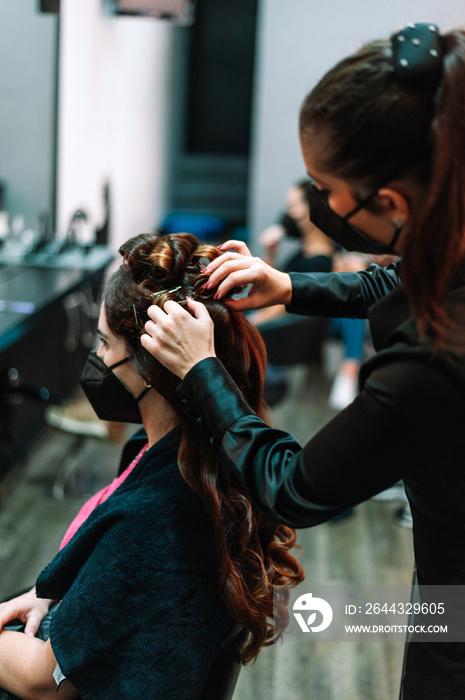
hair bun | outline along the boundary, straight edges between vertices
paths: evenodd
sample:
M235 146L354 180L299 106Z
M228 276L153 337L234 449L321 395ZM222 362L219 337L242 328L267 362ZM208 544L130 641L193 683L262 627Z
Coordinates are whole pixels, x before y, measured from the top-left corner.
M135 283L146 288L148 293L158 295L153 300L162 304L169 298L184 300L187 295L206 302L212 298L216 290L202 289L209 276L201 272L210 262L221 254L213 245L199 244L197 237L187 233L161 235L153 234L140 234L127 241L119 250L124 259L123 265ZM172 289L176 289L175 293L166 297L162 292L168 292Z

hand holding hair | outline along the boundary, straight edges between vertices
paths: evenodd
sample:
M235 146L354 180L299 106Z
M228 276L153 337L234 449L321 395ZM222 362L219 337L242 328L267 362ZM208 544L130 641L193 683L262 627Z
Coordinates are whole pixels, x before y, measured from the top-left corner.
M214 299L222 299L227 306L237 311L242 311L261 308L278 304L286 304L291 302L292 289L289 275L279 271L268 265L258 257L253 257L245 244L239 241L231 240L217 247L227 252L210 262L204 270L211 276L205 287L210 288L219 287ZM236 287L243 287L252 283L252 287L247 297L236 299L226 299L227 295Z
M208 357L216 357L214 341L214 326L210 316L204 304L188 298L187 305L192 314L187 311L177 302L170 300L164 304L163 309L155 305L149 307L147 313L151 320L147 321L145 325L146 333L141 336L141 345L162 364L174 374L182 379L195 364Z

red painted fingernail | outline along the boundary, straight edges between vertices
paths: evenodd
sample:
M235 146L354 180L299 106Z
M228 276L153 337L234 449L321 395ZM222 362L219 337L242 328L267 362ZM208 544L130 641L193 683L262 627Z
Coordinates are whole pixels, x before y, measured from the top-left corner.
M219 294L220 293L216 292L213 297L214 300L218 300L219 296Z
M202 273L206 273L208 270L208 266L200 270L201 275Z

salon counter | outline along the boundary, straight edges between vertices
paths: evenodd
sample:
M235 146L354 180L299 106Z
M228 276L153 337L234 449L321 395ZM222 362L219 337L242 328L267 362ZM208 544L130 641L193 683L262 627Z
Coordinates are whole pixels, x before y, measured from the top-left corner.
M103 275L113 259L112 251L102 246L97 246L88 252L73 248L57 256L35 255L17 262L0 257L0 480L6 474L14 463L24 457L45 424L44 415L48 404L69 397L76 388L89 350L93 346L98 316L98 297Z

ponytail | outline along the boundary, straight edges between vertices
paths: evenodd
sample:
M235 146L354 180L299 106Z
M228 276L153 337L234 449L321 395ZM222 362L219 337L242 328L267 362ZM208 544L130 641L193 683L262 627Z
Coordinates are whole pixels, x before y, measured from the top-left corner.
M434 119L431 127L432 155L431 171L426 196L418 201L412 214L412 224L408 229L406 243L408 254L402 261L402 278L405 289L411 300L421 332L432 336L440 343L448 320L444 305L445 296L454 277L460 271L465 253L465 36L463 32L456 31L442 37L444 61L442 79L436 94Z

